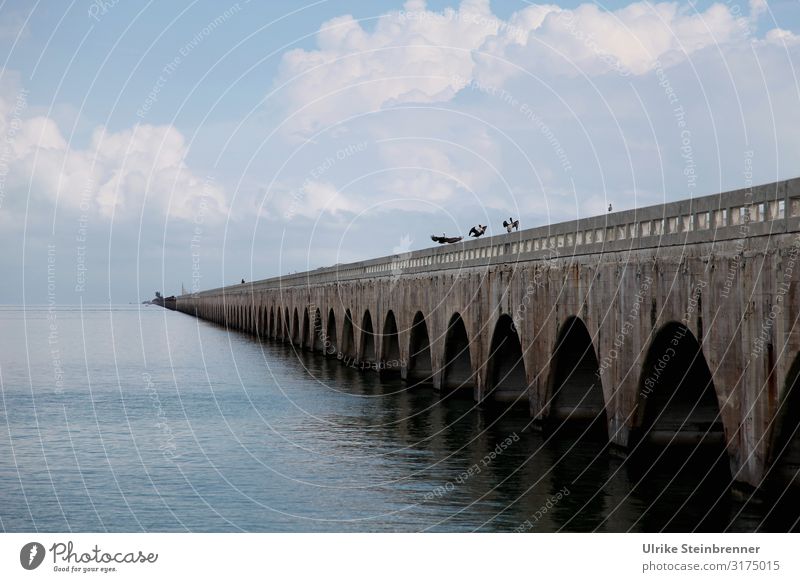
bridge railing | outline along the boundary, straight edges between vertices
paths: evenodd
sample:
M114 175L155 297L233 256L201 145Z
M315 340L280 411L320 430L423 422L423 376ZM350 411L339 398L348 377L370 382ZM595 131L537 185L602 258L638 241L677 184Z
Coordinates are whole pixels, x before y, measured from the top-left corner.
M363 261L225 287L225 294L236 294L283 287L318 285L368 278L401 276L438 270L470 268L499 263L543 260L564 257L720 241L800 231L800 177L795 179L697 198L633 209L528 229L517 232ZM213 289L182 297L201 297L219 294L223 289Z

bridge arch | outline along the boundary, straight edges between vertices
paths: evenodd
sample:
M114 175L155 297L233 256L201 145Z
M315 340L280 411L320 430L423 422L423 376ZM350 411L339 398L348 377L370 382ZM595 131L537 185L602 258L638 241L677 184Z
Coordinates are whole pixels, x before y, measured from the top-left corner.
M269 338L274 338L276 334L275 333L275 318L274 307L270 305L269 312L268 329L267 334Z
M300 345L301 338L300 323L299 314L296 306L293 311L292 323L290 339L291 343L295 346Z
M324 344L325 355L336 357L339 351L339 348L337 342L337 337L336 316L333 308L330 308L328 315L326 336Z
M361 339L359 361L367 365L373 364L376 360L375 337L371 314L369 310L365 310L362 321L361 332Z
M291 341L291 323L289 307L287 305L284 309L284 319L283 328L282 341L287 342Z
M312 348L313 339L311 336L311 327L309 314L308 307L304 307L303 320L300 339L301 343L301 348L311 350Z
M314 314L314 321L312 333L312 338L310 345L311 350L315 352L322 352L324 349L324 332L320 309L316 307Z
M783 491L788 487L794 489L794 493L786 492L784 496L796 496L800 488L800 353L798 353L787 375L781 400L774 422L770 457L771 463L768 478L768 485L777 491Z
M566 320L559 331L557 340L553 351L548 382L549 411L548 422L552 426L559 426L565 423L591 424L600 430L607 432L606 412L599 363L589 330L580 317L572 316Z
M732 471L734 457L729 456L718 400L710 371L699 343L689 328L674 320L662 326L649 343L641 371L634 425L630 434L629 444L632 448L626 466L635 476L636 483L631 494L648 509L645 519L655 528L663 530L667 525L680 523L698 507L702 507L702 520L694 528L705 529L707 525L729 517L731 513L729 490L732 476L739 470ZM678 492L684 501L680 505L668 500ZM669 480L653 478L659 474L670 474ZM666 516L669 520L665 524L660 516Z
M348 308L345 313L345 317L343 327L341 345L341 354L343 359L346 359L352 362L355 358L355 338L351 312Z
M412 325L409 336L409 358L407 368L407 381L415 384L428 383L432 381L432 364L429 334L425 318L421 311L417 311L414 316Z
M393 311L389 310L385 319L381 341L381 370L384 374L391 375L395 375L400 373L401 363L401 357L397 322Z
M499 317L493 332L488 363L487 390L485 397L498 402L513 402L528 407L528 400L521 397L527 394L528 385L521 344L517 330L511 317L506 313Z
M661 327L650 343L641 372L638 396L635 440L645 446L686 445L696 447L702 444L710 448L725 449L724 429L720 413L720 409L711 374L699 343L692 332L680 322L670 322Z
M474 375L469 348L470 343L465 325L460 313L455 313L451 318L447 328L444 347L444 366L442 382L442 389L449 391L472 390L474 386Z

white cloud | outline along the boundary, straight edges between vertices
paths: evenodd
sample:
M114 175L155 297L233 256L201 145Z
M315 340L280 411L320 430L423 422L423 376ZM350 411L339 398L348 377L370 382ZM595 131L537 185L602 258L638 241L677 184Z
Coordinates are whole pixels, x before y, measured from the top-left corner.
M448 101L464 86L464 79L469 79L475 66L470 52L481 45L490 36L495 35L503 22L492 15L487 0L475 0L463 3L458 10L449 8L441 12L425 11L423 3L406 4L405 10L382 15L377 21L373 32L368 32L351 16L341 16L325 23L317 35L318 50L292 50L283 56L281 73L276 83L278 87L286 83L277 97L297 116L290 122L289 130L306 135L332 123L359 113L378 110L387 105L410 102L429 103Z
M654 69L657 63L671 65L685 60L705 48L744 40L751 31L744 18L735 15L723 4L714 4L702 13L673 2L658 3L638 2L614 11L606 11L594 4L582 4L571 10L553 9L540 13L540 17L530 21L530 33L524 46L489 40L481 49L485 52L478 59L483 66L475 71L475 76L485 82L501 83L509 76L527 71L535 75L573 76L586 75L591 77L609 73L626 75L644 75Z
M3 154L8 173L3 179L5 206L21 205L29 191L32 196L58 203L60 207L85 210L92 209L107 217L114 213L117 219L138 218L143 211L146 216L155 210L157 214L193 221L202 202L206 219L210 221L227 213L226 199L220 186L196 176L186 165L187 149L183 135L175 127L139 124L129 129L109 133L104 127L95 128L88 148L78 148L69 144L54 121L44 116L26 117L27 105L24 91L20 88L18 76L4 75L0 80L0 129L7 137Z
M764 42L769 44L790 46L800 44L800 36L799 36L788 30L779 28L775 28L768 31L765 36Z
M674 2L657 3L637 2L615 11L606 11L589 2L569 11L553 5L532 5L512 14L507 21L492 14L488 0L464 0L457 9L428 10L423 2L407 2L403 10L380 15L371 33L349 14L327 21L318 32L316 50L295 49L285 54L277 83L278 97L289 111L288 131L305 136L351 116L403 103L432 103L448 101L472 79L501 84L507 76L521 69L537 74L574 75L580 74L599 75L617 71L641 76L652 70L657 62L674 64L705 48L742 40L751 32L745 18L722 4L714 4L702 12ZM751 20L765 11L763 0L751 0Z
M749 0L749 6L750 12L749 17L751 22L755 23L761 16L769 11L769 8L767 0Z

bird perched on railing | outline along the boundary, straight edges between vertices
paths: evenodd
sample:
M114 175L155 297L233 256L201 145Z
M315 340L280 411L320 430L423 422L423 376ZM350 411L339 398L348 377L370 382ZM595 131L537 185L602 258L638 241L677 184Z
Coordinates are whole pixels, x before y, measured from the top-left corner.
M503 220L503 225L506 229L508 233L512 232L512 230L518 230L519 224L519 220L515 220L511 216L508 221Z
M481 236L486 233L487 226L479 224L476 226L471 228L469 232L469 236L477 238Z
M435 235L431 235L431 240L440 244L450 244L455 243L461 241L463 237L448 237L444 234L440 237Z

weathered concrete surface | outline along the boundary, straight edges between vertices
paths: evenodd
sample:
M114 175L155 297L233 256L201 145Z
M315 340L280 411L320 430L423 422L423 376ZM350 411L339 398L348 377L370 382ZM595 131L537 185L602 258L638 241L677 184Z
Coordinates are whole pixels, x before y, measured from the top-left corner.
M610 441L626 450L645 442L717 440L727 448L733 479L759 487L770 472L787 474L798 460L796 426L798 400L786 398L798 370L800 297L800 179L745 190L540 228L492 238L181 296L177 300L177 310L267 338L285 341L375 369L399 368L403 378L430 375L437 390L465 386L477 400L500 406L525 405L536 419L598 416L604 420ZM426 330L431 349L421 350L420 339ZM461 318L467 338L456 338Z

